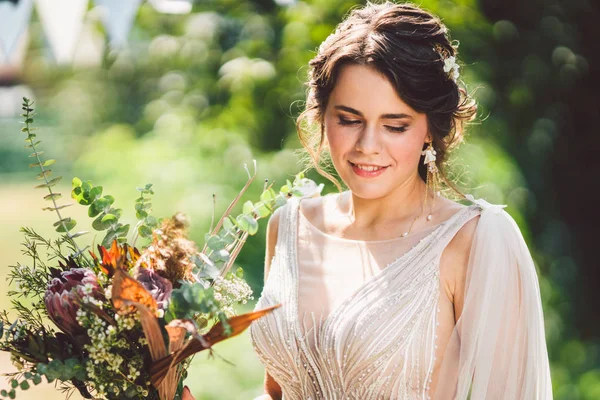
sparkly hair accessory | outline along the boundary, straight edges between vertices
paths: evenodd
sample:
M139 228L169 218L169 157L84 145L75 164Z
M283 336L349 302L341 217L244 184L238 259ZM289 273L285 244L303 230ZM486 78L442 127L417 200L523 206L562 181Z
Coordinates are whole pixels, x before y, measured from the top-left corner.
M459 66L456 61L456 57L449 54L448 50L438 44L435 44L433 49L439 54L444 63L443 67L443 71L448 75L448 77L457 82L458 78L460 75L459 70ZM455 47L456 49L458 46L458 41Z

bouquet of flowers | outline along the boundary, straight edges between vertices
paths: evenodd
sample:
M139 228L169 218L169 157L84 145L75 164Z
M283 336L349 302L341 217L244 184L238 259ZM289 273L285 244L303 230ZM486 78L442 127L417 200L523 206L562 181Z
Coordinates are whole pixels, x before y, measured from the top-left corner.
M1 397L15 398L17 388L24 390L41 382L44 376L48 382L56 381L66 391L78 390L84 398L113 399L192 399L189 389L182 384L192 355L245 330L251 322L278 306L236 316L232 306L253 299L251 289L244 280L242 268L232 271L233 264L248 236L258 232L258 219L267 217L292 196L311 196L323 189L300 173L277 192L266 182L259 202L246 201L241 215L234 217L229 214L255 177L247 168L249 180L205 238L205 243L201 251L187 236L188 220L179 212L169 219L152 217L150 196L154 194L151 183L140 189L140 196L135 203L137 221L130 241L127 237L131 226L120 222L122 210L112 207L116 199L103 193L103 188L77 178L72 179L71 197L79 204L88 208L94 230L106 232L96 254L86 246L81 250L75 239L90 232L72 233L77 221L62 214L62 210L72 204L58 205L57 201L62 195L52 190L62 177L50 178L53 159L43 160L33 125L34 110L32 101L23 98L25 148L32 148L35 162L29 167L41 169L37 178L44 182L35 188L47 189L49 193L44 198L53 205L43 209L57 213L56 231L63 235L53 241L44 238L29 228L20 228L25 235L24 253L31 258L31 265L11 265L10 280L18 289L8 292L18 319L10 321L7 311L0 312L0 349L11 353L11 360L19 371L11 375L11 390L0 390ZM134 244L139 237L148 238L151 244L138 250Z

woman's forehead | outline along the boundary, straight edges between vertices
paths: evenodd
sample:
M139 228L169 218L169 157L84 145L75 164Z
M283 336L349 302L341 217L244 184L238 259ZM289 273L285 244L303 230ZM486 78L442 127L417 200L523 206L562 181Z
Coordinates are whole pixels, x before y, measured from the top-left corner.
M338 105L342 105L358 111L367 117L378 117L384 114L415 114L415 111L403 101L397 93L394 87L386 77L373 67L364 65L347 65L341 68L329 101L332 110Z

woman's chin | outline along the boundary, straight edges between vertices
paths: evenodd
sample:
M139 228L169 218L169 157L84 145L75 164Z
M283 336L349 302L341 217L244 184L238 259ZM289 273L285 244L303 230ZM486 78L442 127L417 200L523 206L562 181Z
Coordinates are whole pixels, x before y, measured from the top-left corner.
M380 198L384 196L391 191L391 188L383 182L363 182L355 180L346 180L345 183L349 190L356 196L363 199L375 199Z

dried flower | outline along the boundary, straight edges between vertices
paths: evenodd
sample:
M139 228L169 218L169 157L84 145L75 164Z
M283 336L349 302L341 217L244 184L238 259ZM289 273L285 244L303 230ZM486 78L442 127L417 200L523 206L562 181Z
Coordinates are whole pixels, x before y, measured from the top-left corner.
M172 290L173 286L171 282L157 274L155 271L142 267L140 267L136 273L135 277L151 294L156 301L159 309L164 310L167 306Z
M164 220L159 229L154 230L152 244L144 250L136 264L136 268L145 264L146 267L155 271L160 275L170 281L174 287L179 287L179 281L185 279L192 280L192 270L195 266L192 256L198 253L198 249L195 243L187 238L187 228L189 223L185 215L181 213L177 213L172 218Z

